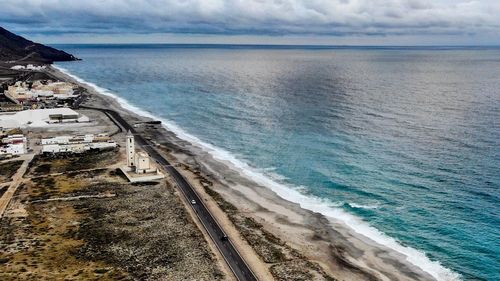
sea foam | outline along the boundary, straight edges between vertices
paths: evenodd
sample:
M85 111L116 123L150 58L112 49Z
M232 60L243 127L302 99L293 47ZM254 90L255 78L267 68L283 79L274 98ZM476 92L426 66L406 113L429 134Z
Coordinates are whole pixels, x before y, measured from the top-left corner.
M338 205L333 202L315 196L305 195L300 192L302 188L278 181L275 176L267 175L265 171L254 168L227 151L205 142L181 129L178 125L171 121L158 118L150 112L141 109L124 99L110 91L97 85L72 74L63 67L54 65L55 68L82 84L85 84L93 88L101 94L115 99L126 109L142 116L162 121L162 125L168 130L174 133L178 137L199 147L211 155L214 159L231 165L231 167L242 175L261 185L269 188L282 198L298 204L303 208L311 211L320 213L332 219L340 221L359 234L368 238L381 245L391 249L406 256L407 261L417 267L426 272L436 279L442 281L450 281L461 280L461 276L457 273L445 267L438 261L433 261L428 258L424 252L418 250L407 246L402 245L395 239L387 235L373 227L361 219L337 207ZM349 203L350 207L361 206L354 203Z
M380 207L377 205L364 205L351 202L350 203L346 203L352 208L365 209L376 209Z

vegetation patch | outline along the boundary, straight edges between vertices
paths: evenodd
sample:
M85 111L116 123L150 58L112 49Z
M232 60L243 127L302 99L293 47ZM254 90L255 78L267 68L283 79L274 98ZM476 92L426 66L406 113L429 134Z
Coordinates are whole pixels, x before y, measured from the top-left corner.
M12 180L12 177L17 171L22 164L24 160L14 160L16 161L11 161L0 163L0 183L4 183L8 182Z
M71 237L66 234L79 228L80 215L76 213L70 203L64 202L53 202L42 204L36 204L28 206L28 215L24 218L5 218L1 220L0 245L0 269L0 280L65 280L75 278L82 280L96 279L95 269L100 268L108 268L107 264L101 261L86 261L79 259L72 253L74 249L82 246L85 242ZM99 280L126 280L128 274L124 271L116 268L99 275Z
M3 196L3 195L7 190L8 189L8 185L1 187L0 188L0 197Z
M36 155L30 164L29 175L35 176L48 175L48 174L61 173L76 171L102 168L114 163L118 160L119 154L114 150L108 150L99 152L91 151L79 154L41 155Z
M89 260L103 260L110 264L123 268L136 280L224 280L224 274L215 266L216 262L214 255L206 245L203 234L199 231L180 201L171 188L164 188L160 185L139 186L130 185L121 195L105 201L96 200L76 205L78 210L89 215L82 222L82 226L76 234L77 238L88 242L75 253L80 259Z

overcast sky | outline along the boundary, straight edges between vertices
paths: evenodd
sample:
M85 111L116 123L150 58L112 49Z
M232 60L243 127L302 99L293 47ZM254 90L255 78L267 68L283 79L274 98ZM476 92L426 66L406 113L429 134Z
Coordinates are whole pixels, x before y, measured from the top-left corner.
M319 44L406 45L465 45L500 45L500 0L220 0L0 0L0 26L42 43L145 43L149 42L182 43L224 43Z

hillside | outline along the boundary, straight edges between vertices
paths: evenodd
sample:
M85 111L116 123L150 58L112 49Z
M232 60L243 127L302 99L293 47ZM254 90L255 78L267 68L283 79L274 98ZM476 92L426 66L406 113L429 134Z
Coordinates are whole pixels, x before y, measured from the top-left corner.
M0 26L0 62L10 61L36 63L51 63L55 61L71 61L78 59L72 55L60 50L31 41L10 32Z

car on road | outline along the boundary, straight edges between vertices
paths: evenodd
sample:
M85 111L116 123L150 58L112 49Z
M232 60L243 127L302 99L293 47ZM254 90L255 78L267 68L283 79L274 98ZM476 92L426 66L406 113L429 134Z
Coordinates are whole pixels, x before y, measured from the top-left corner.
M193 200L191 200L191 204L194 205L196 204L196 202L193 198Z
M220 239L223 241L227 241L228 240L228 236L225 234L223 234Z

